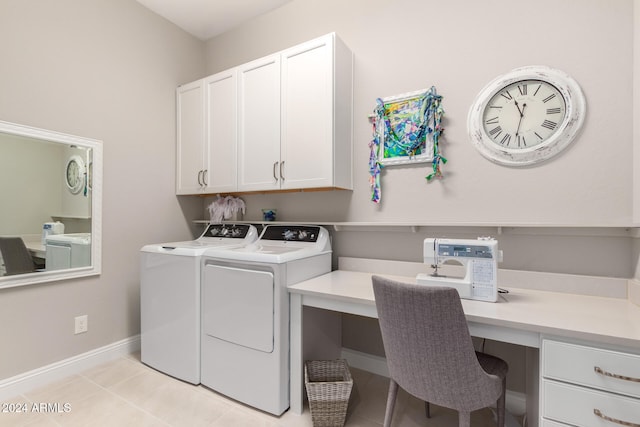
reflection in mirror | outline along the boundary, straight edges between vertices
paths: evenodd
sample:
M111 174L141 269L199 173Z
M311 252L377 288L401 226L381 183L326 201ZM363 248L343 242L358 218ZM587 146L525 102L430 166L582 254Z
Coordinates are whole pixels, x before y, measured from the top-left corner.
M96 140L28 127L0 121L0 260L0 288L100 274L102 144Z

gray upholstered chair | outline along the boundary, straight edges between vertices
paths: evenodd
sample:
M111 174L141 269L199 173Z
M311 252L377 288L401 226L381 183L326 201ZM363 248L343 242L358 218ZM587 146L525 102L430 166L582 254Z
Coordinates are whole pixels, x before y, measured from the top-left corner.
M503 360L483 353L475 352L460 299L454 288L423 286L404 283L373 275L372 279L375 298L390 377L390 383L384 425L390 427L399 386L412 395L426 402L427 416L429 416L429 402L458 411L460 427L470 427L470 412L487 407L497 402L498 427L504 427L506 376L509 367Z
M5 267L6 275L10 275L34 272L35 270L35 266L32 258L22 239L19 237L0 237L0 251Z

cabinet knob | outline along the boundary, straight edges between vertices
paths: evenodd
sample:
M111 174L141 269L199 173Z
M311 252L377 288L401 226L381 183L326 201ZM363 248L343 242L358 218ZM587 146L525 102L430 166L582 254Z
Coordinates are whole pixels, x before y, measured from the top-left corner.
M203 170L202 177L202 182L203 187L207 187L208 185L207 179L208 177L208 170Z
M201 186L202 186L202 179L203 171L201 170L199 171L198 172L198 185Z
M274 162L273 167L273 176L276 182L278 181L278 176L276 174L276 168L279 162L275 161L277 162Z
M282 161L280 165L280 176L283 181L285 180L285 178L283 172L284 163L286 162Z

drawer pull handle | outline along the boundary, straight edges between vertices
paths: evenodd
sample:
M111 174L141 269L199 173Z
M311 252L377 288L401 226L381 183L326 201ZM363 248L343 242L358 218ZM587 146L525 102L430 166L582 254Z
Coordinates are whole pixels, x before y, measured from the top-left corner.
M607 421L621 425L631 427L640 427L640 424L619 420L605 415L598 409L594 408L593 413L597 416Z
M599 374L609 377L622 380L634 382L640 382L640 378L637 378L620 375L612 373L605 371L599 367L595 366L594 371Z

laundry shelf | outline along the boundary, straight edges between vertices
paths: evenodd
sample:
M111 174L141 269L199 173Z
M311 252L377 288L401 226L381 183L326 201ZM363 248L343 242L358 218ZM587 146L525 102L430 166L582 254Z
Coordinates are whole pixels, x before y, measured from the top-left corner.
M330 228L337 232L348 231L361 232L365 231L388 232L409 232L414 233L432 230L447 234L466 233L473 229L473 233L480 235L550 235L628 237L640 238L640 228L631 226L606 225L598 224L589 225L581 224L544 224L530 223L514 224L480 223L419 223L397 222L338 222L316 221L259 221L244 220L240 221L225 221L231 223L247 223L265 225L281 225L285 224L294 225L304 225L313 224ZM208 224L209 220L195 220L194 223L201 224Z
M72 215L68 215L64 214L66 215L51 215L51 218L56 219L65 219L84 220L90 220L92 216L81 215L83 216Z

